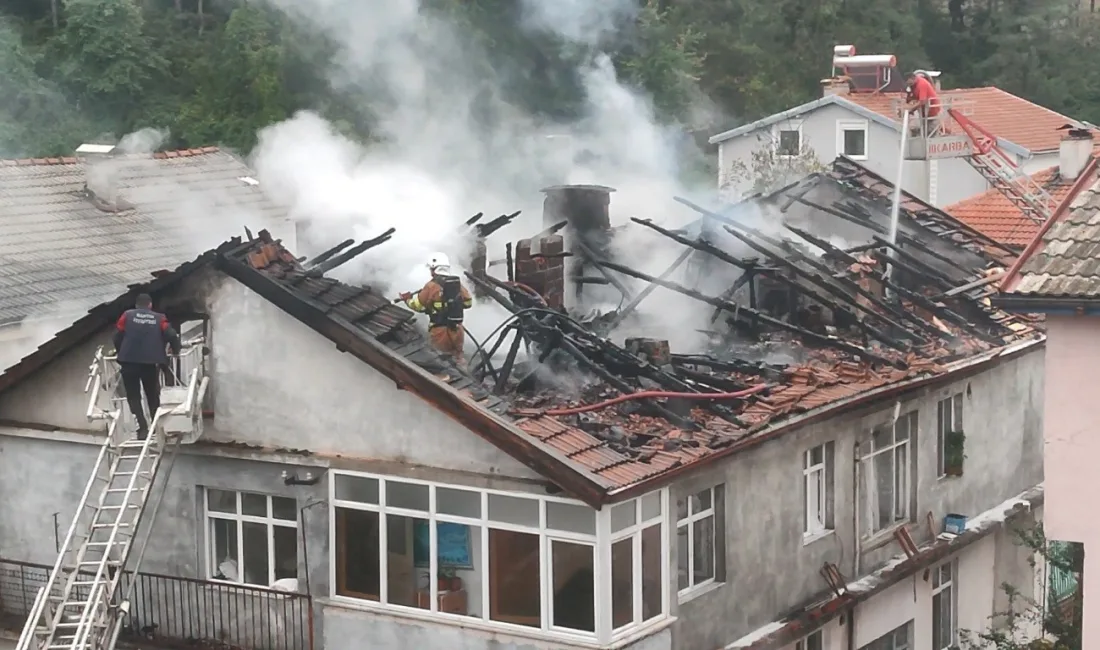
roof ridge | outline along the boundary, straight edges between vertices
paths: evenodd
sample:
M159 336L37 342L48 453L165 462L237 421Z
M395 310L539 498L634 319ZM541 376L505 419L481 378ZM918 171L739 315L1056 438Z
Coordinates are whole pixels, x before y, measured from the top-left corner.
M75 156L64 156L60 157L14 158L6 158L0 159L0 166L37 166L77 164L81 161ZM216 146L205 146L155 152L150 157L157 160L190 157L216 153L222 150ZM134 158L148 154L125 154L121 157Z

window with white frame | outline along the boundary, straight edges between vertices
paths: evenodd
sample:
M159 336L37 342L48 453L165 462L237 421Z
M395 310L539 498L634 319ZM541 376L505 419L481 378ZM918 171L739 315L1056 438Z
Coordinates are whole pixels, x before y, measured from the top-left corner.
M413 608L459 622L473 618L493 626L531 630L557 637L595 638L605 643L667 613L666 562L668 541L664 523L664 492L656 492L597 512L586 505L563 498L475 489L355 473L333 472L333 597L375 602L380 607ZM597 593L607 593L611 598L597 598Z
M866 160L868 156L868 123L864 121L838 121L838 150L841 154L854 160Z
M804 451L803 457L804 534L808 538L821 535L833 528L833 443L829 442Z
M912 620L889 632L859 649L861 650L909 650L912 646L912 630L913 622Z
M912 442L917 433L918 411L911 411L900 416L893 425L888 423L875 427L871 433L870 440L861 445L860 475L859 488L862 507L860 516L864 536L873 535L909 519L912 483L911 478L912 472L910 452Z
M957 561L949 561L936 568L933 573L933 603L932 622L933 650L945 650L955 645L957 638L957 595L954 585L954 577L957 572Z
M801 154L803 150L803 141L802 124L798 123L786 122L775 127L773 132L774 136L775 154L781 157L795 157Z
M205 492L207 522L208 574L210 578L251 585L270 586L277 580L289 578L296 579L298 574L298 543L297 508L295 499L244 492L237 492L208 488Z
M677 500L677 532L678 590L681 596L707 585L724 580L724 531L723 527L724 489L721 484Z
M823 630L819 629L795 643L795 650L823 650Z
M937 469L939 478L950 475L962 475L963 447L963 396L961 392L939 401L937 405Z

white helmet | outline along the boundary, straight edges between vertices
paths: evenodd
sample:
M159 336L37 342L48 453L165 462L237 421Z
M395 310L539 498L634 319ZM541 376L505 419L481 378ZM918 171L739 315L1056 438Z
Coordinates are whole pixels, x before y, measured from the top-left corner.
M437 252L431 255L427 264L428 270L435 272L446 273L449 269L450 265L448 256L445 253Z

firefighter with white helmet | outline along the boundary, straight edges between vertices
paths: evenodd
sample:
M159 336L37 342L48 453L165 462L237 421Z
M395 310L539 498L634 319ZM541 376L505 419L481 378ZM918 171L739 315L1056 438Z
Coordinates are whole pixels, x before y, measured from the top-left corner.
M451 275L450 263L446 254L437 252L431 255L426 265L431 273L431 279L416 293L407 292L400 295L400 299L413 311L424 313L429 316L429 340L435 348L459 362L463 360L464 331L463 326L464 310L472 308L472 298L457 276Z

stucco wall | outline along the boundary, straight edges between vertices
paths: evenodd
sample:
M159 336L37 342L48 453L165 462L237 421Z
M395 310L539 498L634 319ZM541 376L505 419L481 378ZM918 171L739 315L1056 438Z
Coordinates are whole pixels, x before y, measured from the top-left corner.
M1100 402L1096 396L1096 368L1100 366L1100 320L1090 317L1048 315L1047 391L1045 396L1044 461L1047 474L1045 528L1048 539L1080 543L1084 545L1084 574L1085 578L1082 647L1091 648L1100 644L1100 600L1095 589L1089 589L1090 578L1100 575L1100 519L1096 515L1096 495L1100 494L1100 476L1095 467L1100 450L1100 438L1095 429L1100 416Z
M674 630L679 648L719 647L775 620L783 613L826 594L826 586L818 572L825 562L835 563L846 577L865 575L901 551L888 532L871 540L862 539L856 570L855 506L856 502L854 453L857 436L865 436L873 425L892 419L893 401L805 427L764 444L752 452L736 455L723 465L674 487L674 498L718 483L725 483L726 551L727 583L673 607L679 619ZM1042 482L1041 421L1043 353L1041 349L1003 363L983 373L942 386L923 389L902 398L901 413L919 408L915 482L917 488L911 530L918 543L927 538L926 512L939 523L947 512L974 516ZM806 449L830 441L835 442L834 500L835 532L807 544L803 543L802 454ZM963 477L937 479L936 401L956 392L963 392L967 458Z
M888 179L895 179L898 174L898 158L900 143L900 133L840 106L830 104L780 124L780 128L792 128L783 124L802 124L803 142L815 152L822 163L829 163L842 151L839 145L839 122L868 121L867 146L868 158L859 162L874 172ZM923 161L906 161L902 186L905 191L937 206L942 207L985 191L990 186L963 158L937 161L932 171L933 187L929 182L929 165ZM734 160L750 166L752 152L772 142L772 126L760 131L751 133L720 143L719 187L740 191L747 189L733 183Z
M215 413L215 425L208 439L253 443L277 448L304 449L343 456L398 461L434 467L533 479L538 475L412 393L398 389L394 383L353 356L339 352L335 345L237 282L227 278L217 286L208 302L212 320L211 346L213 358L210 386Z

